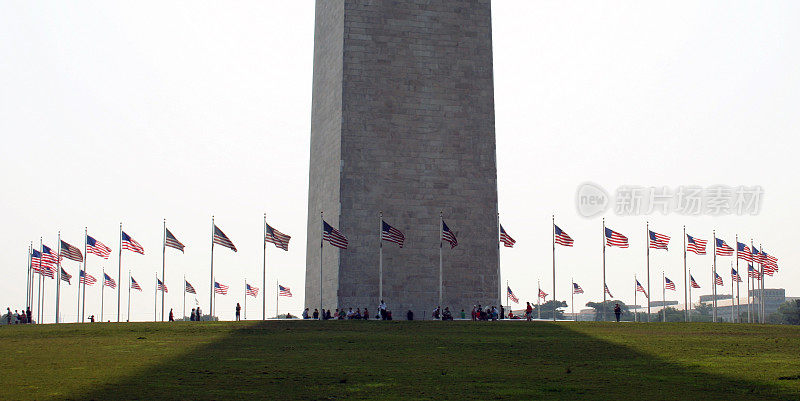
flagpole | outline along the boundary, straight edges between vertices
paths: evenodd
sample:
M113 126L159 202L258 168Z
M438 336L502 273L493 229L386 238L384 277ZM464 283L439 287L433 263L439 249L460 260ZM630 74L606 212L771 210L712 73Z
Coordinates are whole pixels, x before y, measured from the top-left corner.
M649 225L649 220L646 224L646 255L647 263L646 262L647 269L647 293L649 294L651 293L650 282L650 248ZM648 322L650 322L650 315L651 311L650 306L649 295L647 305L648 316Z
M688 299L689 305L687 305L687 307L688 309L692 301L691 290L691 283L688 287L688 291L689 297ZM687 321L691 321L691 316L690 311L687 310ZM691 279L691 270L689 269L688 271L690 279Z
M735 323L734 318L734 307L733 309L734 303L734 279L732 274L731 287L731 291L732 289L731 296L731 323ZM733 262L731 262L731 267L733 270ZM738 245L737 243L737 247L738 249ZM737 274L738 276L738 272L737 270Z
M498 260L497 267L497 275L499 288L498 289L498 300L501 304L502 296L502 286L501 263L501 254L500 256L501 246L500 241L501 229L499 211L497 214L498 229L497 230L497 249L498 251L497 256ZM510 307L508 299L508 287L506 291L507 299L506 305ZM507 279L507 287L509 286Z
M30 308L30 297L31 275L31 262L32 242L30 243L28 252L27 257L28 262L26 268L26 308Z
M185 273L184 276L184 282L183 301L183 306L182 315L182 319L185 320L185 306L186 290L186 286Z
M751 305L750 294L751 282L753 278L750 273L750 265L748 265L747 276L747 291L746 295L747 305L747 322L751 324ZM751 254L751 259L752 257L752 252Z
M275 318L277 319L278 318L279 308L278 310L279 304L278 306L279 300L279 284L277 280L276 281L276 314Z
M510 308L509 300L509 296L508 291L509 284L507 280L506 300L507 298L506 303Z
M210 302L209 315L214 316L214 285L213 264L214 260L213 256L214 248L214 230L215 226L214 221L214 217L212 214L212 234L211 251L210 274Z
M575 290L574 285L574 278L571 278L572 287L571 298L571 303L572 307L571 310L573 317L574 320L577 321L576 317L574 313L574 294Z
M665 274L663 270L662 271L662 322L666 322L666 311L665 292ZM649 250L649 245L648 248Z
M541 320L541 312L540 301L542 297L541 298L541 293L540 282L538 278L537 281L537 287L538 291L537 296L537 319Z
M132 282L132 276L129 268L129 284L128 293L127 312L128 322L130 322L130 308L131 296L130 298Z
M57 325L60 321L60 293L61 271L60 261L61 259L61 243L60 230L58 233L58 248L57 269L55 277L57 282L56 297L56 310L55 322Z
M683 229L683 249L684 285L684 304L685 318L685 322L689 322L688 302L687 293L687 289L689 286L687 275L687 262L686 239L686 229L684 224Z
M760 243L759 250L762 259L758 266L760 266L761 288L759 300L761 320L762 324L766 323L765 308L764 296L765 284L765 279L763 257L763 247Z
M320 230L320 270L319 268L320 274L319 286L320 298L320 320L324 320L323 297L323 252L324 230L324 215L322 210L320 213L321 218L320 223L321 232ZM277 295L276 297L276 312L277 310Z
M78 290L76 302L76 323L80 323L81 307L80 309L81 304L80 299L81 301L81 287L80 280L78 280L77 287ZM83 261L85 265L85 263L87 258L86 251L86 247L84 250L84 257ZM80 270L80 265L79 268Z
M43 258L43 241L41 236L40 238L40 258L38 263L39 265L38 291L37 298L37 323L41 323L42 315L43 304L42 291L42 266L41 262Z
M122 223L120 223L119 246L118 270L118 279L122 278L121 277L121 272L122 250ZM117 289L118 299L117 322L120 322L120 314L121 296L121 292L119 286Z
M158 284L157 271L155 274L156 280L155 284L154 303L154 322L158 322L157 307L158 303L157 302L158 288Z
M603 284L604 289L603 290L602 319L604 322L606 319L606 293L605 289L607 288L606 281L606 235L605 220L603 217L602 222L603 226L602 241L603 250L602 254L603 258L602 268Z
M553 277L553 299L552 297L553 303L553 320L555 323L556 319L556 271L555 264L556 266L555 253L555 232L554 213L552 216L552 227L551 225L552 234L551 238L552 242L552 251L553 259L552 257L553 265L552 263Z
M162 250L162 283L166 289L165 268L165 259L166 237L166 221L167 220L163 219L163 230L162 235L163 233ZM161 314L161 321L164 322L164 307L165 293L166 292L162 291Z
M84 265L83 269L84 277L84 282L81 284L79 281L79 291L81 286L83 293L81 303L81 308L80 322L84 324L85 310L85 300L86 290L87 268L88 256L87 247L88 231L88 227L85 227L84 253Z
M634 278L635 276L635 282L634 301L634 305L637 305L637 285L638 281L635 273ZM638 314L637 310L640 309L637 307L634 311L634 322L638 321L637 320Z
M262 288L266 291L266 233L267 235L266 228L267 224L266 219L266 213L264 213L264 225L263 223L264 232L262 240L263 244L262 277ZM262 320L266 320L266 299L265 294L262 294Z
M245 277L244 282L245 282L244 305L244 320L248 320L246 318L247 306L246 308L247 298L247 281Z
M442 261L443 234L443 211L440 211L440 241L439 264L439 294L437 308L442 304L442 292L443 282L442 278L443 274Z
M102 269L103 274L101 288L101 315L99 320L102 322L104 318L104 295L105 279L104 266Z
M712 321L715 322L717 321L717 301L716 286L717 288L716 281L716 254L717 256L716 250L717 246L716 245L716 241L715 230L712 230L713 242L713 249L714 249L713 253L712 276L712 285L713 289L712 292L713 300L712 305L713 303L713 308Z
M383 229L382 210L379 213L379 239L378 237L379 243L379 299L378 303L383 299L382 292L382 280L383 276L382 261L382 233Z

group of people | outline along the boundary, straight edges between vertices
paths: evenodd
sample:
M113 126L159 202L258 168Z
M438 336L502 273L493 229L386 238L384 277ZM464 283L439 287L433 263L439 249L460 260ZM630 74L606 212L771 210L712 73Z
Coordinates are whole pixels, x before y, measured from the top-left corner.
M363 313L359 307L354 312L353 308L348 308L348 310L336 308L333 313L329 308L328 310L322 309L321 315L319 310L315 308L312 313L309 313L310 308L305 308L302 314L302 319L312 319L319 320L320 316L322 320L368 320L372 318L368 309L369 308L364 308ZM392 320L392 312L388 308L385 302L382 299L377 309L377 313L374 317L375 320Z
M190 321L200 321L202 316L201 310L199 306L197 308L193 308L190 315ZM172 316L172 313L169 314Z
M447 307L442 311L440 306L438 306L432 311L432 316L434 320L441 320L445 321L449 320L453 320L453 316L448 307ZM462 318L464 318L464 312L462 309ZM413 319L408 319L411 320Z
M27 308L20 314L18 310L15 310L13 315L9 307L7 307L7 312L6 316L7 324L24 324L33 323L32 316L32 312L30 308Z
M490 320L495 321L504 314L494 306L483 308L479 303L478 305L474 305L471 314L471 320L475 321L479 320L484 321Z

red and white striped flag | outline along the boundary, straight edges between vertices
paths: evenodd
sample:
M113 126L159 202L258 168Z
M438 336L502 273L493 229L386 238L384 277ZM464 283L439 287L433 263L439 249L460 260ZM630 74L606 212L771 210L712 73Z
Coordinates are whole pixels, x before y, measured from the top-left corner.
M706 253L705 249L706 249L707 240L703 240L698 238L693 237L687 234L687 250L695 253L698 255L705 255Z
M402 249L405 237L403 233L399 230L390 225L382 220L381 240L392 242L398 244Z
M543 291L544 290L539 289L539 293L538 295L541 299L545 300L548 295L548 294Z
M87 254L94 254L108 260L111 252L111 249L99 241L90 236L86 235L86 250Z
M506 247L510 247L509 248L513 247L516 241L511 237L507 233L504 229L502 225L500 225L500 235L499 239L502 244Z
M127 250L144 255L144 250L142 246L136 241L131 237L123 231L122 234L122 249Z
M132 276L131 278L131 288L140 291L142 291L142 289L140 285L136 281Z
M649 248L654 249L661 249L668 250L668 244L670 240L670 237L666 235L657 233L649 229Z
M332 245L341 249L347 249L348 241L346 237L340 232L332 226L323 220L323 235L322 239L329 242Z
M555 224L554 227L555 243L562 246L573 247L574 241L567 233L562 230Z
M621 234L608 228L605 228L606 246L614 246L624 248L628 248L629 246L628 242L628 238Z
M669 279L670 278L665 277L665 289L675 291L676 289L675 283Z
M279 296L290 297L292 297L292 294L289 288L281 285L279 285L278 287L279 292Z

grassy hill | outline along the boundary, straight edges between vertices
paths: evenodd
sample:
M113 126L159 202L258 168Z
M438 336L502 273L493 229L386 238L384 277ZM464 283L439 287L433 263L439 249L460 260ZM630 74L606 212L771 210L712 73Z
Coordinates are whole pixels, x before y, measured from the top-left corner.
M0 351L4 357L0 367L0 398L7 399L326 399L633 399L731 400L740 399L800 399L800 327L693 323L650 324L582 322L475 322L277 321L273 322L245 322L107 323L28 326L7 326L0 328Z

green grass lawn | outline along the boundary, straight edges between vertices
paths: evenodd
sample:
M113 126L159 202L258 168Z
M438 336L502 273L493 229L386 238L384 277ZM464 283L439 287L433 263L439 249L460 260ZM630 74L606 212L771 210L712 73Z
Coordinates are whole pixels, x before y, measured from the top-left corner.
M800 399L800 327L695 323L578 323L474 322L278 321L274 322L248 322L106 323L0 327L0 398L7 399L326 399L637 399L727 400L738 399Z

